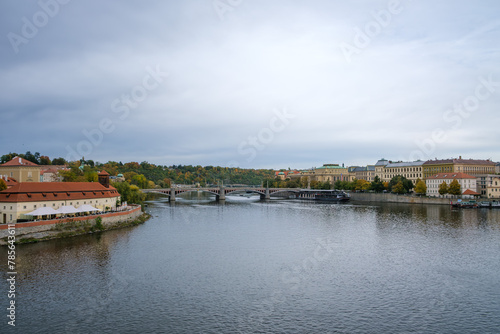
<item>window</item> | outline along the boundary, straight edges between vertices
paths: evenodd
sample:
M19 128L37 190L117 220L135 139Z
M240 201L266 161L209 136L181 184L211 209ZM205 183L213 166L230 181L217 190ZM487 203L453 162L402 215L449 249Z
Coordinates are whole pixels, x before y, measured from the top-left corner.
M23 209L26 209L26 206L23 206Z

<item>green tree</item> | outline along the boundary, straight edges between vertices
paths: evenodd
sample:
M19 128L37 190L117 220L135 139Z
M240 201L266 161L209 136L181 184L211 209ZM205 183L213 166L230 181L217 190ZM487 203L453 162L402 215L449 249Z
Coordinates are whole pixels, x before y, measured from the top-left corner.
M61 157L57 158L56 158L52 160L52 165L65 165L67 163L65 159Z
M440 184L438 191L440 195L444 195L448 193L449 190L448 185L444 180L443 183Z
M392 192L399 194L403 194L407 192L402 181L397 182L392 188Z
M149 183L145 176L142 174L138 175L134 175L132 178L132 185L135 185L142 189L148 189Z
M124 202L139 204L142 204L145 199L146 195L140 191L139 187L135 185L131 185L127 182L117 182L111 184L116 188L119 193L121 197L121 201Z
M379 176L375 176L374 180L371 184L370 189L376 192L383 192L385 189L384 185Z
M455 178L450 184L448 188L448 193L452 195L461 195L461 187L458 181Z
M403 194L404 193L406 193L410 192L413 187L414 187L412 181L401 175L396 175L390 180L389 185L389 189L393 192L397 192L395 191L394 191L393 187L400 182L402 183L404 190Z
M98 182L98 173L94 171L88 171L84 173L84 175L86 182Z
M0 164L2 164L7 162L11 160L17 156L21 156L19 154L10 152L12 153L3 155L0 159Z
M416 193L420 195L425 195L427 190L427 186L426 186L425 182L419 179L418 179L416 183L415 190Z
M70 169L71 170L61 170L58 172L61 177L63 182L76 182L78 177L78 176L74 171Z
M40 159L40 165L51 165L51 161L49 157L47 156L41 156Z
M40 164L39 157L40 159L40 154L39 152L35 152L35 154L33 154L29 151L27 151L24 155L24 159L25 159L32 162L36 164Z

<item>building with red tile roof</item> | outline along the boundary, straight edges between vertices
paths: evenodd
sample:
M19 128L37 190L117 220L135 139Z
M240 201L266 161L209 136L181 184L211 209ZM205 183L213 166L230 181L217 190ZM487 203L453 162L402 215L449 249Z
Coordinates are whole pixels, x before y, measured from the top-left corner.
M18 156L5 163L0 165L0 175L5 175L14 179L19 182L40 182L40 166L32 162Z
M26 214L42 207L49 207L56 210L63 206L73 206L77 208L83 205L90 205L98 209L104 210L116 207L120 195L114 187L109 186L109 181L107 186L97 182L22 182L10 188L0 192L0 223L8 223L15 222Z

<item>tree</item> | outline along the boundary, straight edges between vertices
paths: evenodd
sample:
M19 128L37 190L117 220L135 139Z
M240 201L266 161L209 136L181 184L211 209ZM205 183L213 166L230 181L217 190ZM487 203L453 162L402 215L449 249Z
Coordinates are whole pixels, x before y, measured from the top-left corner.
M51 165L51 161L49 157L47 156L41 156L40 159L40 164L43 165Z
M403 194L407 192L402 181L399 181L397 184L392 187L392 192L399 194Z
M384 183L383 181L384 189L384 190L388 191L389 189L389 182L385 181Z
M39 152L35 152L35 154L33 154L29 151L27 151L24 156L24 160L25 159L32 162L36 164L40 164L39 157L40 159L40 154Z
M66 165L66 163L67 163L65 159L61 157L57 158L56 158L52 160L52 165Z
M134 203L138 204L142 204L146 197L144 193L142 193L138 187L134 185L131 185L127 182L117 182L111 184L116 188L120 195L122 203L123 202Z
M355 185L355 190L360 191L364 191L369 190L371 186L370 182L367 181L363 179L357 179Z
M313 180L310 183L311 190L312 189L321 189L321 183L319 181Z
M383 192L384 188L385 189L384 185L379 176L375 176L374 180L371 184L370 189L376 192Z
M97 172L93 171L88 171L84 173L84 175L86 182L97 182L98 180L98 176Z
M448 193L452 195L461 195L461 187L458 181L455 178L450 184L448 188Z
M448 193L448 185L444 180L443 183L440 184L439 189L438 191L440 195L444 195Z
M393 177L389 183L389 189L393 192L397 192L393 190L393 187L400 182L402 183L404 189L404 193L406 193L410 192L413 187L414 187L412 181L401 175L397 175Z
M149 185L148 181L144 175L140 174L141 175L134 175L132 178L132 182L130 182L134 185L138 185L137 186L142 189L147 189Z
M6 163L7 162L11 160L17 156L21 156L19 154L10 152L12 153L4 155L0 158L0 164Z
M0 191L7 189L7 185L5 181L1 178L0 179Z
M418 179L416 183L415 190L416 193L420 195L425 195L427 190L427 186L426 186L425 182L419 179Z

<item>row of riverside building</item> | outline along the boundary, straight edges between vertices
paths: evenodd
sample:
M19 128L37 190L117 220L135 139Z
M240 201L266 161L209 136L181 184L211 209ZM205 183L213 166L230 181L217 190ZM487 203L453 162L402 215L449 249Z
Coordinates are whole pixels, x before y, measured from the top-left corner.
M55 210L65 206L72 206L77 209L83 205L90 205L95 208L104 211L116 208L120 200L120 196L116 188L110 185L110 176L107 172L103 171L98 174L98 182L42 182L43 167L20 157L16 157L8 162L0 165L0 177L7 185L7 189L0 192L0 224L15 223L26 218L26 214L41 208L51 208ZM57 175L57 168L52 168L50 173Z
M459 158L427 160L429 161L395 162L380 158L375 164L363 167L357 166L348 166L337 164L324 164L323 166L306 170L283 171L277 172L276 176L282 179L288 178L293 179L305 177L309 181L329 182L333 184L337 181L352 181L356 179L362 179L371 182L378 176L382 182L388 182L395 176L401 175L412 181L415 185L418 179L426 182L428 196L439 196L439 185L444 182L450 184L453 180L457 180L461 186L462 194L466 197L500 198L500 163L496 163L490 160L465 159Z

